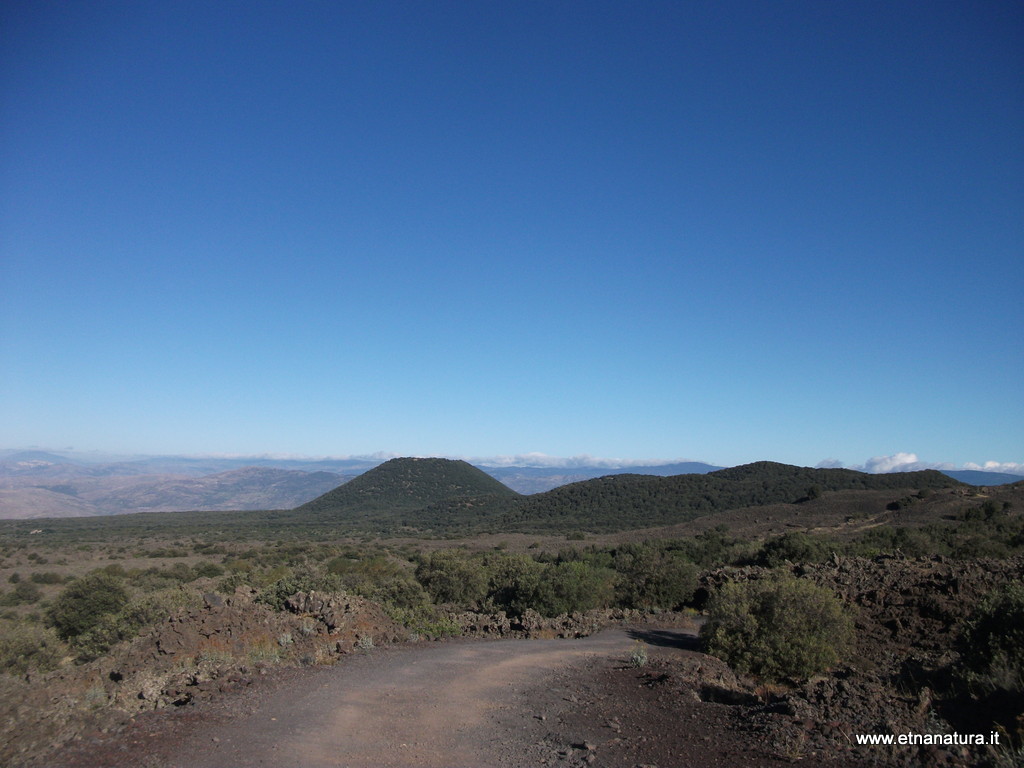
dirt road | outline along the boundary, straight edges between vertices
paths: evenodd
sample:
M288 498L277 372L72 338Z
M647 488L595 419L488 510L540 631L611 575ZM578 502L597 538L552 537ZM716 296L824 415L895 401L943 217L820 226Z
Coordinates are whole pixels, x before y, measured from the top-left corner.
M728 768L786 768L789 764L742 720L742 708L703 700L698 694L704 672L727 671L723 663L697 653L694 630L650 626L606 629L594 636L573 640L464 640L383 647L350 655L331 668L281 668L240 691L176 709L155 711L134 719L128 728L76 741L46 768L463 768L521 768L551 764L566 768L634 768L638 766ZM626 663L637 640L644 642L651 663L639 670ZM862 762L814 753L815 765L849 768Z
M282 691L230 722L198 727L179 747L172 764L176 768L238 768L256 766L283 768L362 768L371 766L468 768L489 765L516 764L514 739L496 738L494 718L504 710L515 710L528 722L532 717L521 694L566 665L617 656L625 661L633 641L624 629L609 629L593 636L575 640L514 640L494 642L461 642L378 649L308 677L305 689Z

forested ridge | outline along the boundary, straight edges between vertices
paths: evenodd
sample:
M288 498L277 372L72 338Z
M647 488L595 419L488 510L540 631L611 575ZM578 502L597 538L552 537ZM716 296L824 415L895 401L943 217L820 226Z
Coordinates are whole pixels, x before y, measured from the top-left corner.
M944 488L961 484L937 471L927 471L873 475L845 469L811 469L770 462L759 462L705 474L662 477L639 475L615 475L565 486L521 500L501 516L500 528L507 530L562 530L574 527L598 531L610 531L675 524L720 511L744 507L800 502L827 491Z
M390 470L356 486L361 477L295 510L318 518L411 528L426 532L527 532L612 531L670 525L728 509L803 501L831 490L937 489L962 484L935 470L875 475L844 469L812 469L771 462L759 462L709 473L668 476L618 474L575 483L530 496L519 496L496 481L483 482L452 461L443 459L415 460L397 459ZM409 461L416 461L412 475L405 471ZM457 484L449 482L453 476L461 480ZM459 491L445 495L445 488ZM379 471L371 470L364 478Z

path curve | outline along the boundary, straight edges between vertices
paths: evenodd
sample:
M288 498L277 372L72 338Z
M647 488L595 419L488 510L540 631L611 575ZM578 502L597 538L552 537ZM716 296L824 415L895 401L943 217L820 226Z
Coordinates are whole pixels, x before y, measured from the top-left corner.
M516 693L541 683L546 676L569 665L614 655L625 660L633 642L625 629L610 628L588 637L572 640L506 640L487 642L456 642L378 649L313 675L302 690L279 690L250 713L239 715L230 722L200 727L182 742L171 765L177 768L248 768L258 766L281 768L414 768L476 768L501 762L493 752L497 735L489 718L496 710L513 706Z

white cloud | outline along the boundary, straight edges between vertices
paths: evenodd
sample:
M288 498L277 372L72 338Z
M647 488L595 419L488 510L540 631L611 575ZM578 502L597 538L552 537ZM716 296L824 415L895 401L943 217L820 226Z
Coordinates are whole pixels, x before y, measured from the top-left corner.
M987 461L980 465L972 462L968 462L964 464L964 469L994 472L1000 472L1024 476L1024 463L1014 462L1005 462Z
M890 456L878 456L868 459L863 467L863 471L871 473L885 473L901 471L911 471L929 467L923 466L916 454L899 452Z
M879 474L897 472L905 472L932 469L945 471L959 469L956 465L949 462L934 462L922 461L916 453L899 452L891 455L871 457L862 465L852 465L848 468L864 472ZM960 469L1000 472L1024 476L1024 463L987 461L982 464L971 462L964 463ZM819 462L816 468L839 468L845 466L840 460L828 458Z
M832 458L824 459L817 464L815 468L847 468L863 472L875 474L914 471L929 469L953 469L953 465L947 464L924 462L920 460L916 453L899 452L888 456L876 456L869 459L861 465L848 465L840 460Z

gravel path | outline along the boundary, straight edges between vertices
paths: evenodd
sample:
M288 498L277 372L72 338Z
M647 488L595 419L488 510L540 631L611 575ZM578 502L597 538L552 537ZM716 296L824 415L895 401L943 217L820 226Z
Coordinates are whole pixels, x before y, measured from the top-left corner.
M83 740L65 751L48 768L450 768L521 768L553 764L562 768L677 768L700 765L709 768L785 768L790 764L765 751L762 738L753 735L733 707L703 701L668 684L674 664L700 658L693 630L642 628L608 628L592 636L573 640L468 640L389 646L347 656L334 667L278 669L244 690L175 710L159 710L136 718L127 729ZM652 661L641 670L631 668L625 663L637 640L643 641ZM818 757L815 765L849 768L852 763Z
M278 692L230 721L201 725L179 743L172 765L176 768L247 768L254 765L279 768L362 768L371 766L468 768L514 762L515 741L496 737L493 720L499 711L523 707L519 694L566 666L616 656L625 660L633 642L625 630L609 629L590 637L573 640L518 640L466 643L441 643L409 648L383 648L306 678L304 688Z

